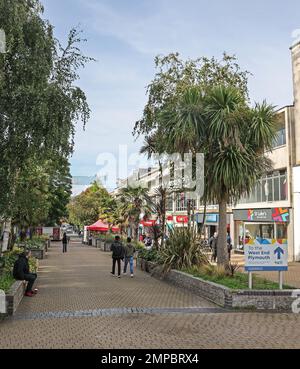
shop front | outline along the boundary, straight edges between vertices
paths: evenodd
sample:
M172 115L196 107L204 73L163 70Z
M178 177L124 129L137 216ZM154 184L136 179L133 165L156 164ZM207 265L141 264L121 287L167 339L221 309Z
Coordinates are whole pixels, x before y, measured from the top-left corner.
M234 247L238 250L244 250L244 245L250 241L248 240L265 239L285 240L288 239L288 228L290 220L290 212L288 208L270 208L266 209L249 209L233 210L234 224L235 229L234 236L235 234Z
M219 213L207 213L205 216L205 222L204 239L208 239L213 236L215 232L218 232L219 217ZM202 213L196 213L195 218L198 228L199 231L203 223L204 218L204 214ZM230 214L227 214L227 230L230 234Z

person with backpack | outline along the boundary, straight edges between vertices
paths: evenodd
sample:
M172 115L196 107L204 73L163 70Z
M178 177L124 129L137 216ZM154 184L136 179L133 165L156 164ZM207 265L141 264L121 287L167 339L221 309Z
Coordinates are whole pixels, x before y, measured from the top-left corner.
M124 259L125 251L125 250L120 240L120 236L116 236L114 241L111 246L112 256L112 271L111 273L114 277L115 275L115 270L116 264L117 262L118 270L118 278L121 278L121 260Z
M126 246L124 247L125 251L124 260L124 265L123 274L127 275L127 267L128 263L130 264L130 268L131 278L133 278L134 274L133 266L134 262L133 260L135 251L136 251L134 247L131 242L131 238L129 237L128 236Z
M37 289L33 290L32 289L32 288L37 277L37 274L33 273L30 273L29 262L28 260L31 255L31 252L32 251L28 250L18 256L20 257L15 261L13 269L13 276L16 280L27 281L27 287L25 292L25 296L31 297L35 294L37 293Z

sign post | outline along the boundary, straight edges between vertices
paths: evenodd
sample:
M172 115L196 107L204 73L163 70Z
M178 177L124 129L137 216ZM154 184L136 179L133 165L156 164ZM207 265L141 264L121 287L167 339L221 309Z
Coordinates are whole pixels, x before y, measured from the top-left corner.
M282 289L283 287L283 271L288 271L288 247L287 240L283 239L283 240L256 238L258 239L253 240L249 240L245 245L245 269L249 274L249 289L253 288L252 272L259 271L279 271L279 288Z
M249 279L248 280L249 284L248 282L249 286L249 289L252 289L253 285L252 273L253 272L249 271L248 276Z
M283 288L283 272L281 271L279 271L279 287L281 291Z

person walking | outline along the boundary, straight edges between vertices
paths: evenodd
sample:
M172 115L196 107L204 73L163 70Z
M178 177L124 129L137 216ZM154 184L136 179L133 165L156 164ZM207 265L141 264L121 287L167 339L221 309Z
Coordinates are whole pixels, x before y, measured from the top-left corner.
M23 281L27 281L27 287L25 292L25 296L31 297L38 292L36 288L33 292L32 288L34 283L37 278L37 274L33 273L30 273L29 263L28 259L29 259L31 255L31 252L32 251L28 250L18 256L20 257L15 261L13 269L13 277L17 280Z
M66 232L64 232L62 241L63 247L63 253L66 253L67 251L68 238L66 234Z
M216 231L209 241L209 244L212 251L211 262L216 262L217 260L217 247L218 235Z
M134 262L134 254L136 250L135 249L131 242L132 241L130 237L128 237L126 246L124 248L125 252L124 259L124 265L123 274L127 275L127 266L129 262L130 268L131 278L133 278L134 274L133 266Z
M120 236L116 236L114 241L111 246L112 256L112 271L111 273L114 277L115 275L115 269L117 263L118 269L118 278L121 278L121 260L124 259L125 250L120 240Z
M229 261L231 260L232 243L231 236L230 238L230 234L228 231L227 236L227 246Z

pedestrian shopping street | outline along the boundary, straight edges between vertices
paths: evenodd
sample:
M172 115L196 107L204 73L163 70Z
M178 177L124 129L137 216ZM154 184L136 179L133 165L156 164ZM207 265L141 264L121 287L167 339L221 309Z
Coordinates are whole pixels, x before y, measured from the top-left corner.
M128 275L119 279L111 276L111 254L103 252L96 248L82 245L80 239L74 239L69 246L68 253L62 254L61 243L52 243L46 258L40 262L37 284L40 292L33 298L24 297L15 315L0 322L0 344L2 348L126 348L225 348L300 348L300 314L260 313L227 311L191 293L154 278L138 269L133 279Z

